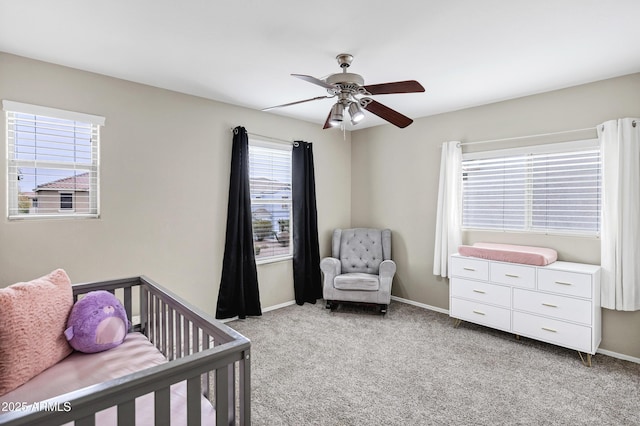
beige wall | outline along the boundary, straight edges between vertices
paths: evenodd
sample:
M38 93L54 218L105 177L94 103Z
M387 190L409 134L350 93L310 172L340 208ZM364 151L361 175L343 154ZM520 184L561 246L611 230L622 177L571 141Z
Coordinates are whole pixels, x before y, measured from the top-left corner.
M403 131L387 125L357 131L343 139L342 132L321 130L317 125L63 67L0 53L0 98L106 116L107 121L102 133L101 216L100 220L0 221L0 287L41 275L57 267L65 267L74 282L80 282L144 274L170 288L211 314L215 311L224 246L231 140L229 129L239 124L256 133L289 140L300 139L314 142L321 256L329 253L332 228L352 226L389 226L393 231L393 256L399 265L393 291L394 295L448 310L448 283L432 275L433 243L441 142L448 140L472 141L544 133L594 126L606 120L626 116L640 116L640 74L420 119ZM474 232L465 236L466 242L486 240L550 246L558 249L561 259L598 264L600 242L596 239ZM640 326L640 312L629 313L604 310L602 348L640 358L640 343L635 332ZM258 265L262 307L269 307L293 300L292 261ZM6 211L6 163L0 163L0 211ZM5 140L4 124L0 128L0 140ZM587 133L574 136L589 137L596 133Z
M57 267L65 268L74 283L144 274L171 289L211 314L215 312L224 248L232 127L242 125L250 132L287 140L300 139L314 143L319 230L322 239L321 254L329 252L329 237L333 227L350 225L350 135L344 141L342 132L324 131L318 125L63 67L0 53L0 98L105 116L106 124L101 133L101 218L97 220L69 220L7 221L5 213L0 220L0 287L42 275ZM290 261L258 266L262 307L293 301L292 265ZM6 163L0 163L0 211L6 212ZM1 116L0 140L5 140L4 114Z
M407 129L400 130L390 126L381 126L352 132L352 226L386 226L393 230L393 256L398 265L397 277L394 282L393 295L448 310L448 282L433 275L434 232L441 143L449 140L474 141L539 134L591 127L610 119L625 117L640 117L640 73L623 77L419 119ZM465 242L487 241L548 246L557 249L561 260L596 263L600 261L600 244L598 239L512 233L474 232L465 235ZM603 348L640 359L640 341L636 332L640 327L640 311L631 313L603 310ZM597 136L594 130L562 137L530 139L519 144L552 142ZM430 101L427 88L425 102ZM477 145L473 149L490 147Z

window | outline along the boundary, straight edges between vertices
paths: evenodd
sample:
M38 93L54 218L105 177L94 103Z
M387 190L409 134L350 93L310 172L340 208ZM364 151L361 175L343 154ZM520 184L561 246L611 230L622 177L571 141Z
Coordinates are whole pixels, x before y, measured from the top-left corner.
M104 117L9 101L3 101L3 108L6 114L8 189L7 193L8 219L15 219L65 217L99 217L99 160L99 136L100 126L104 124Z
M463 228L470 229L506 230L565 234L598 235L600 230L601 188L601 163L598 143L596 139L515 149L463 154L462 169L462 218Z
M254 247L257 261L275 260L292 256L292 228L291 213L292 209L291 172L291 145L271 143L257 140L250 140L249 151L249 167Z
M61 191L60 196L60 210L73 210L73 193L62 193Z

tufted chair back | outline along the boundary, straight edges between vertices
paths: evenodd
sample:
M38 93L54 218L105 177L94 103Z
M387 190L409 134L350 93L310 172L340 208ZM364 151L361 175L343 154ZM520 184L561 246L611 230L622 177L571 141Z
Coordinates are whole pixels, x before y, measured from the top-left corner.
M387 229L382 230L370 228L355 228L353 229L338 229L334 230L332 243L332 257L336 258L340 260L342 273L358 273L379 274L379 266L382 261L391 259L391 231Z

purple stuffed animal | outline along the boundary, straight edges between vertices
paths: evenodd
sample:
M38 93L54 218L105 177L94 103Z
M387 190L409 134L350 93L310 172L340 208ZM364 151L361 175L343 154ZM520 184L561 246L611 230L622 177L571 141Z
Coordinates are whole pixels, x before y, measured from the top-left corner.
M74 304L67 322L67 328L64 333L71 346L78 351L86 353L92 353L104 351L120 345L124 341L130 324L123 306L115 296L107 291L100 290L87 293L84 297Z

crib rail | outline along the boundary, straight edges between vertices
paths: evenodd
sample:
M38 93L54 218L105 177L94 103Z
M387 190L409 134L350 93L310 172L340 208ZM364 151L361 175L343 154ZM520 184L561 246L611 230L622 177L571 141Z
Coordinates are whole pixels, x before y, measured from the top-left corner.
M118 407L118 425L135 425L135 398L153 392L154 396L155 421L157 425L170 424L169 386L186 380L187 386L187 424L201 425L201 394L208 398L216 410L216 425L250 425L250 342L245 337L206 314L145 276L74 285L74 300L78 299L82 294L95 290L108 290L121 300L129 318L133 317L133 306L137 304L141 324L134 324L170 362L113 380L72 392L44 401L43 407L70 407L70 410L15 412L2 417L0 423L8 425L47 425L62 424L72 421L79 426L95 425L95 412L114 406Z

